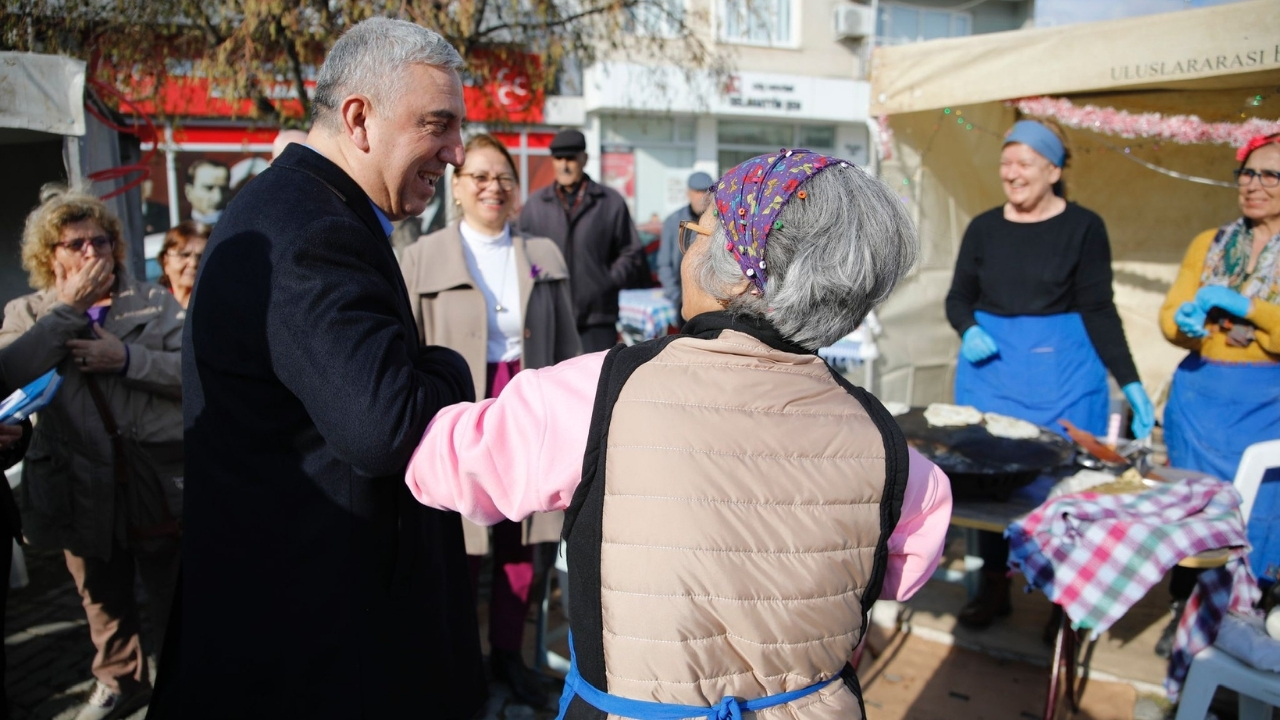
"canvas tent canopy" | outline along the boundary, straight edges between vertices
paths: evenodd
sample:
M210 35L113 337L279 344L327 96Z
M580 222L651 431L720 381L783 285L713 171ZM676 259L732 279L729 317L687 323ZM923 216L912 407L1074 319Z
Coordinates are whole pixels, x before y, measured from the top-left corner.
M38 204L40 187L49 182L65 182L70 178L82 178L93 172L126 164L137 157L137 141L120 135L91 116L86 117L86 66L82 61L59 56L30 53L0 52L0 144L5 160L5 172L0 174L0 303L30 292L26 272L22 269L20 247L25 217ZM124 223L131 269L137 274L142 270L140 201L136 188L106 202ZM92 184L89 190L101 196L124 184L119 180ZM100 113L111 113L103 106Z
M1104 22L990 34L875 49L872 68L872 114L886 117L881 175L899 194L918 223L923 249L921 266L880 311L882 324L879 397L918 405L950 398L959 339L946 322L943 306L963 232L973 216L1004 203L997 166L1004 132L1021 116L1015 99L1042 96L1057 97L1072 156L1065 174L1069 199L1097 212L1106 223L1111 238L1116 300L1142 380L1158 404L1184 351L1167 344L1158 330L1157 313L1192 237L1239 217L1231 171L1236 167L1235 148L1224 144L1184 144L1152 133L1171 132L1173 115L1194 115L1204 122L1235 124L1280 118L1280 4L1273 0L1254 1ZM1114 112L1156 113L1130 137L1120 136ZM1102 109L1099 124L1073 128L1088 104Z

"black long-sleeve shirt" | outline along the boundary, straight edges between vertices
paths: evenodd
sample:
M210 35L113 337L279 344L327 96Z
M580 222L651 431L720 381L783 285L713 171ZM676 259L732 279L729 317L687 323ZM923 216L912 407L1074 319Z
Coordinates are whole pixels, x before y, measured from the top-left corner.
M1080 314L1089 337L1101 360L1122 387L1139 379L1113 299L1110 243L1103 220L1095 213L1070 202L1063 213L1040 222L1020 223L1005 220L1001 206L976 216L965 231L946 305L947 319L960 335L977 323L973 314L978 310L1001 316L1039 316L1075 312Z

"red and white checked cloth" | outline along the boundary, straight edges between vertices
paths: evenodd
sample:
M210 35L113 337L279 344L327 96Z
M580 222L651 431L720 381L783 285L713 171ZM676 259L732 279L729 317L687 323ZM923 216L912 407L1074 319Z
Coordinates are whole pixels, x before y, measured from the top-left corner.
M1107 495L1087 492L1054 498L1009 526L1004 535L1010 540L1009 567L1023 572L1032 588L1041 590L1052 601L1062 606L1076 629L1089 629L1096 635L1108 629L1179 561L1207 550L1232 547L1238 557L1248 551L1245 527L1238 511L1241 499L1233 485L1206 476L1158 486L1144 493Z

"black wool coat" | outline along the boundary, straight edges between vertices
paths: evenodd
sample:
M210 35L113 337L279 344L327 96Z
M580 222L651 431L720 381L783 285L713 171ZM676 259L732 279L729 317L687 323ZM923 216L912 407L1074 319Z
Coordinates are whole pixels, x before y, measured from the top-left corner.
M519 217L519 229L527 235L548 237L557 244L569 268L569 281L574 314L579 328L615 324L618 316L618 293L620 289L649 287L649 272L642 245L624 198L616 191L585 177L582 200L571 214L566 213L555 192L554 183L531 194Z
M186 456L183 579L175 615L180 640L167 642L151 718L471 718L487 697L459 515L425 508L410 495L402 474L431 417L443 406L475 398L470 373L461 357L449 349L421 347L399 266L365 192L340 168L304 145L294 144L232 201L215 228L205 253L183 338L183 379Z

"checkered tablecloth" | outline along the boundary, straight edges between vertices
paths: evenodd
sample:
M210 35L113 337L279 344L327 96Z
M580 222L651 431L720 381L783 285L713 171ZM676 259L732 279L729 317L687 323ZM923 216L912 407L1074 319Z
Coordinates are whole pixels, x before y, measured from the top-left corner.
M677 309L672 302L665 297L661 288L625 290L619 291L619 325L640 331L643 341L665 335L669 326L674 325L678 319Z
M1236 548L1238 554L1248 551L1245 527L1239 513L1240 497L1232 485L1206 476L1161 485L1143 493L1108 495L1087 492L1054 498L1009 526L1005 533L1010 542L1009 566L1024 573L1031 587L1043 591L1050 600L1062 606L1076 628L1090 629L1096 634L1107 630L1179 561L1204 551L1222 548Z

